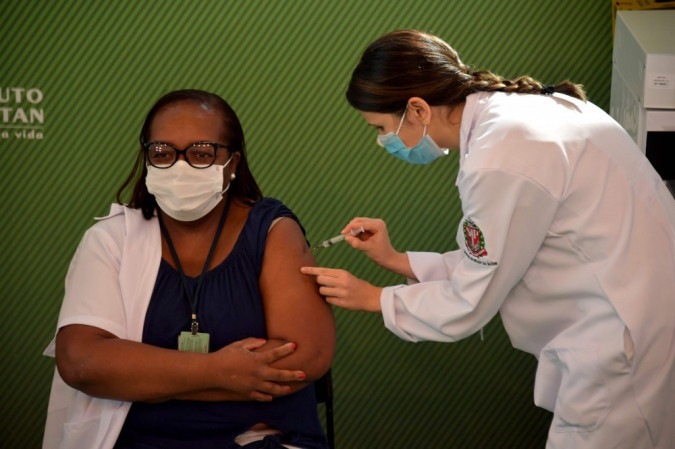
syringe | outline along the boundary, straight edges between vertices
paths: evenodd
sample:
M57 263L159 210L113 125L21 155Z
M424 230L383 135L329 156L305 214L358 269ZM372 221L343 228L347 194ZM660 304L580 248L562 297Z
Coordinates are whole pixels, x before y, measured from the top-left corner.
M329 247L344 240L347 234L340 234L336 236L323 241L311 250L316 250ZM363 226L358 229L350 230L349 235L355 236L366 231Z

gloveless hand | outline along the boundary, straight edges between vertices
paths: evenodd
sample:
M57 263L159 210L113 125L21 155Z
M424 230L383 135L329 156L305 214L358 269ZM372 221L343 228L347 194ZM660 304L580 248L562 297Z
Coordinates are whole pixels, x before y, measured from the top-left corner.
M319 267L302 267L301 272L305 274L316 276L316 281L320 286L319 290L329 304L351 310L358 310L374 312L381 312L380 297L382 289L358 278L345 270Z
M340 233L346 234L345 241L354 248L363 252L374 262L384 268L395 273L414 279L414 275L410 266L407 254L398 252L391 244L386 224L382 219L378 219L362 217L358 217L351 220ZM365 231L355 236L348 235L351 230L362 229Z
M247 397L252 400L269 401L276 397L282 396L290 393L290 387L282 383L302 381L306 377L304 372L279 369L269 366L274 362L292 353L296 347L295 343L287 343L269 350L256 352L255 350L265 344L266 340L254 338L248 338L226 346L209 355L216 360L216 366L221 359L224 363L221 370L217 371L221 379L222 388Z

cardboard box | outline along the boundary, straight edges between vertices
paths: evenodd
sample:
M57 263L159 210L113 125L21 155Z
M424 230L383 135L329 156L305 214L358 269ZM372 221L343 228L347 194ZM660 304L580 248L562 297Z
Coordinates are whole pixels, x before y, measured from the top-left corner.
M616 18L616 12L619 10L642 10L665 9L675 9L675 0L613 0L612 3L613 6L612 11L613 32L615 30Z

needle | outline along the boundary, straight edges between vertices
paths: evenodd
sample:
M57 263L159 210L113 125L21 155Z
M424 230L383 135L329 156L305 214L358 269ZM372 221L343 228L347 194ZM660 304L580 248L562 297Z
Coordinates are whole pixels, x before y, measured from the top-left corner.
M313 248L312 247L312 251L332 246L335 244L345 240L347 234L340 234L336 236L325 240ZM366 231L362 226L358 229L354 230L350 230L349 235L355 236Z

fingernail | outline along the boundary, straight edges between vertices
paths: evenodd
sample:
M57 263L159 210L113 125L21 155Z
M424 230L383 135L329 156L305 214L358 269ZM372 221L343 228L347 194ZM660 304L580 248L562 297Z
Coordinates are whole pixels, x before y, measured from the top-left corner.
M298 380L305 380L306 378L306 374L303 372L298 372L297 375Z

